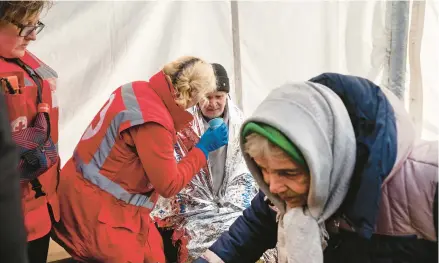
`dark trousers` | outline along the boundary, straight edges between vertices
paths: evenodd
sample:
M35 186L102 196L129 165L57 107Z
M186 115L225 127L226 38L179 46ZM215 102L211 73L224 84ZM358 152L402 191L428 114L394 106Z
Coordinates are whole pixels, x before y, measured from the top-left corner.
M38 239L28 242L28 255L29 263L46 263L47 261L48 252L50 239L50 234L47 234L47 235Z
M419 239L414 235L410 236L387 236L375 234L370 240L363 239L357 234L353 232L348 232L344 230L340 230L339 234L332 235L328 242L328 246L324 252L325 258L324 263L438 263L438 243L430 241Z
M47 235L35 240L28 242L27 245L29 263L46 263L47 261L48 252L50 240L50 233L47 234ZM55 222L53 214L53 211L49 203L47 206L52 223L56 223Z
M156 226L162 237L164 248L165 255L167 263L176 263L178 258L178 250L180 245L180 241L177 241L177 243L175 247L172 243L172 237L174 230L170 228L161 228L156 225Z

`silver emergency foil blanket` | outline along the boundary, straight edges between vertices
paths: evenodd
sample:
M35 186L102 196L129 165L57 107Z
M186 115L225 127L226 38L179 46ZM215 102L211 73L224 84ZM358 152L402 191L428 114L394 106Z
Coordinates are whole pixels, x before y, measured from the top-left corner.
M239 147L239 129L243 119L242 115L237 107L229 99L224 118L229 125L229 141L225 169L225 176L217 194L214 193L210 166L216 165L213 160L209 160L208 167L203 168L181 192L174 197L166 199L161 197L151 215L156 221L159 226L174 229L173 242L179 240L183 243L180 249L179 262L190 262L199 256L218 239L223 232L227 231L232 223L241 215L243 210L250 206L251 201L258 191L258 187L246 166ZM200 136L205 130L201 113L198 108L194 108L192 112L194 116L194 120L189 128L185 129L178 133L177 140L174 150L175 157L178 162L194 147ZM266 253L262 262L276 262L277 251L273 250Z

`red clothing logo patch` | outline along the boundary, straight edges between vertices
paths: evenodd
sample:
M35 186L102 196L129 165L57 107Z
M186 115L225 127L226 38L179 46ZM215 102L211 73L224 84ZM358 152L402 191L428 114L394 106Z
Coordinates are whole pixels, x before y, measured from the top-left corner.
M27 128L27 117L25 116L21 116L11 122L11 131L13 132L17 132Z

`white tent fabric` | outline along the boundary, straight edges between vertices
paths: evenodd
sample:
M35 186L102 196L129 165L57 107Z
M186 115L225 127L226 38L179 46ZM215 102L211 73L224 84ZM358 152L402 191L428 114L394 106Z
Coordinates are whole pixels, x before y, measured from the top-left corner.
M433 1L425 1L425 8L424 23L419 26L423 28L423 34L422 39L413 40L421 42L420 49L420 73L422 81L422 88L416 85L412 88L416 91L419 91L421 101L420 105L422 114L421 118L423 122L417 123L422 132L422 136L426 139L433 139L437 140L439 137L439 119L438 115L439 109L439 30L439 1ZM412 111L413 106L408 109ZM408 99L418 99L408 97Z
M356 1L348 2L312 1L272 2L240 2L240 37L243 45L242 54L244 113L252 112L262 99L268 94L269 90L282 84L287 80L302 81L327 71L363 76L378 82L380 73L386 58L387 38L385 30L385 19L386 3L382 1Z
M57 2L43 19L47 27L30 49L58 72L59 78L57 92L61 111L60 124L60 152L63 164L70 158L74 148L89 123L105 102L112 91L122 84L136 80L147 80L166 63L183 55L193 55L223 64L228 71L232 73L233 57L231 52L230 9L226 2L170 2L166 1L146 2L78 2Z
M234 57L231 9L230 1L206 1L100 2L57 2L41 20L48 26L29 49L59 73L58 97L61 110L60 129L60 148L63 165L71 155L75 146L88 124L113 90L124 83L141 79L146 80L166 63L183 55L199 56L209 61L223 64L227 70L233 86L235 77L234 61L238 60L242 74L242 86L236 87L245 115L250 114L270 90L289 80L297 81L306 80L321 73L329 71L362 76L386 87L389 56L389 29L386 25L387 5L386 1L242 1L238 2L240 57ZM422 94L420 130L425 138L438 139L438 126L437 121L439 84L439 2L427 1L425 15L420 59L421 63Z

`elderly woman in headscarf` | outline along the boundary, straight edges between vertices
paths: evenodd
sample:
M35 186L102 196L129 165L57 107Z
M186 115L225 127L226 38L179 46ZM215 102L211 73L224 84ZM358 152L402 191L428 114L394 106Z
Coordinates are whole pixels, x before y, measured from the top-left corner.
M362 78L328 73L301 83L288 83L272 91L243 125L241 132L241 146L247 165L258 183L261 190L243 214L196 262L255 262L266 249L278 247L280 263L338 263L437 262L437 199L438 143L417 140L411 121L401 102L391 93Z

